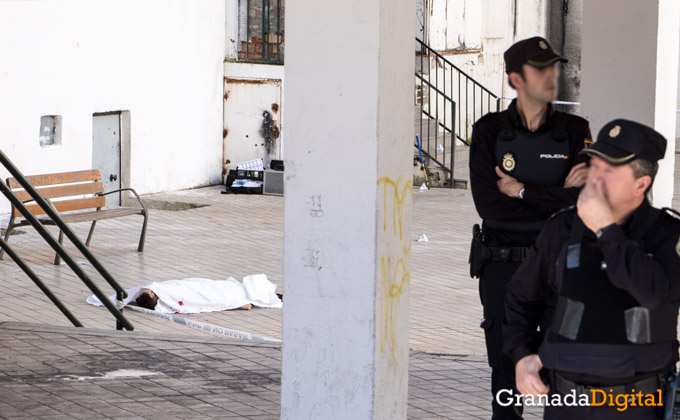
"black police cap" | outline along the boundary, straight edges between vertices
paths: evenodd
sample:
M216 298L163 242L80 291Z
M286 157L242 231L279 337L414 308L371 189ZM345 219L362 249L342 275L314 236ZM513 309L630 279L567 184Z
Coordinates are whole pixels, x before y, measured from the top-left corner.
M659 133L650 127L633 121L622 119L615 119L602 127L598 134L596 142L590 147L581 151L581 153L599 157L613 165L620 165L628 163L638 158L644 159L652 162L656 162L664 157L667 143L666 139Z
M558 61L568 63L567 59L555 53L547 40L541 37L534 37L524 40L518 41L505 51L504 56L506 67L506 73L519 72L523 64L528 64L534 67L542 68L553 64Z

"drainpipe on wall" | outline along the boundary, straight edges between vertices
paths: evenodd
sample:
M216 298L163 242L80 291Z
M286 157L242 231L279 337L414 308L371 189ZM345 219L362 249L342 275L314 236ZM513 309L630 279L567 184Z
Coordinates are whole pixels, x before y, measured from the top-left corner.
M581 40L582 22L583 0L550 0L547 26L548 39L555 49L569 60L569 63L561 64L559 81L560 87L558 95L558 100L570 102L580 102L580 93L581 77L580 73L581 63ZM566 111L573 112L578 112L578 108L572 107Z

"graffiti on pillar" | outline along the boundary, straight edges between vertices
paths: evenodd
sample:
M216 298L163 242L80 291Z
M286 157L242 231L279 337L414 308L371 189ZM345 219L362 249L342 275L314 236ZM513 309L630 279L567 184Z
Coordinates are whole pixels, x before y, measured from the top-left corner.
M315 195L310 197L310 200L307 202L310 206L309 211L309 215L316 218L319 217L323 217L324 213L322 206L322 201L321 203L322 195Z
M397 361L397 333L396 328L397 318L404 293L410 288L410 274L409 257L411 250L411 241L405 229L405 219L408 215L407 210L410 206L413 186L410 179L402 185L402 178L395 179L384 177L377 180L382 192L382 198L379 202L379 229L379 236L385 250L379 255L380 263L380 317L379 321L380 345L380 353L389 352L393 360Z
M321 251L311 246L306 248L305 256L303 258L303 263L305 267L315 269L319 271L323 268L319 262Z

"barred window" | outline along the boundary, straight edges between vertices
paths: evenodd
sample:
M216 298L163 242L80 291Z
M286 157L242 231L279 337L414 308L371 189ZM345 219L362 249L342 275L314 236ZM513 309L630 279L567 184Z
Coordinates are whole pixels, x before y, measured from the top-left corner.
M238 60L241 61L274 64L283 64L284 42L284 20L285 0L239 0L239 33Z

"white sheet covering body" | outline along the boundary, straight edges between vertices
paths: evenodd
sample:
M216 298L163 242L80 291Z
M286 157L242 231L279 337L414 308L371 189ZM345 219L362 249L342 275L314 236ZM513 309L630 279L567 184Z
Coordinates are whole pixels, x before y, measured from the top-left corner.
M137 299L142 289L151 289L159 298L155 310L162 313L178 313L182 314L220 311L238 308L249 303L255 306L266 308L282 308L282 302L275 293L276 285L270 282L264 274L258 274L245 277L242 284L230 277L226 280L215 280L200 278L187 278L180 280L171 280L160 282L154 282L126 290L128 296L124 301L126 305ZM96 296L92 295L86 299L88 303L97 306L104 306ZM115 304L115 294L108 298Z

